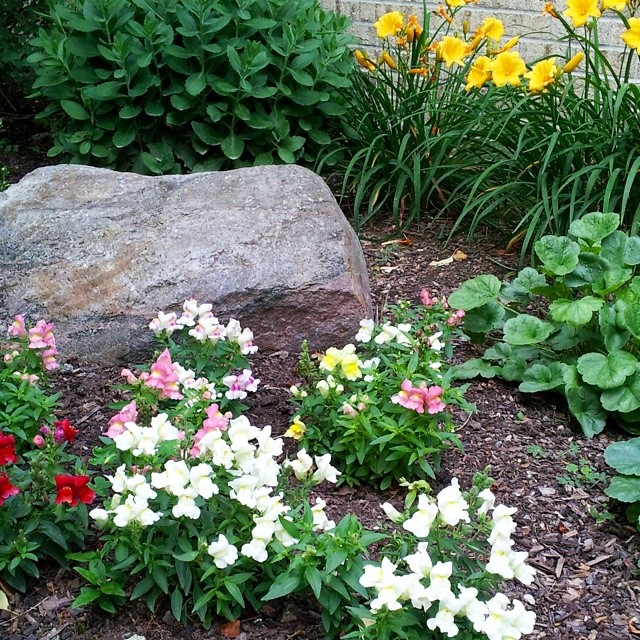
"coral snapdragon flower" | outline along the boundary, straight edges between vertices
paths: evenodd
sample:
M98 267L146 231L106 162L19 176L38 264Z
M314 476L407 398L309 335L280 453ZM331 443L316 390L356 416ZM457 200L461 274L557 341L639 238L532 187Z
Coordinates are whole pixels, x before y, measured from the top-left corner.
M15 438L13 434L5 435L0 433L0 467L10 463L16 463L18 459L15 453Z
M89 477L81 475L77 476L73 476L65 474L61 474L54 477L57 493L55 503L60 504L66 503L73 507L80 502L89 504L95 499L95 491L88 487Z
M401 386L401 390L398 394L391 397L391 401L404 407L415 411L420 414L424 413L426 407L428 414L435 414L445 409L446 405L441 398L443 391L442 387L436 386L428 388L426 382L421 382L417 388L409 379L405 379Z
M0 505L1 507L4 501L10 497L19 493L19 489L12 484L8 476L4 473L0 473Z

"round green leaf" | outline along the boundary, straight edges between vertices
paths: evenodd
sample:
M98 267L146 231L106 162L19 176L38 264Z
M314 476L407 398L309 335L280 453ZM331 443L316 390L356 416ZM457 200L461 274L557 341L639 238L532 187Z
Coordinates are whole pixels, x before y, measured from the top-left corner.
M453 379L471 379L480 376L484 378L493 378L499 372L499 367L492 365L488 361L481 359L470 359L452 368Z
M568 365L558 362L554 362L548 365L538 363L534 364L524 372L519 389L521 392L530 393L553 390L558 388L564 386L564 379L563 374Z
M624 323L631 334L636 338L640 339L640 304L634 303L625 303L623 305L622 316Z
M620 216L615 213L606 213L594 212L585 215L581 218L573 221L569 228L569 233L574 236L595 243L599 243L606 237L618 229L620 222Z
M632 268L612 267L603 273L592 285L592 290L599 295L606 296L615 291L625 284L632 276Z
M537 270L530 267L525 267L512 282L512 286L516 291L524 293L531 293L535 288L543 287L547 285L546 277L538 272Z
M505 313L504 307L492 300L485 304L466 312L464 319L464 330L474 333L487 333L497 328L500 324Z
M619 501L628 503L635 502L640 500L640 477L630 476L614 476L609 486L605 490L606 495Z
M623 385L626 379L636 372L637 359L633 355L625 351L615 351L606 355L598 353L588 353L583 355L578 359L577 368L585 382L604 390L609 389L614 389Z
M619 473L625 475L633 475L640 476L640 438L633 438L626 441L613 443L605 449L604 456L606 463Z
M598 391L585 385L579 386L566 385L565 391L570 411L579 422L586 437L591 437L603 431L606 421L607 416L605 412L598 396Z
M506 321L504 327L504 341L512 345L528 345L537 344L546 340L554 329L553 325L534 316L521 314Z
M487 274L475 277L462 283L460 287L449 296L449 303L453 308L467 311L479 307L496 298L500 291L501 285L500 280L494 275Z
M594 312L599 311L604 303L603 299L599 299L592 296L586 296L576 300L561 299L553 301L549 308L551 316L554 321L565 323L575 326L582 326L590 322Z
M605 259L614 264L621 265L625 263L624 255L626 251L626 247L629 240L628 235L621 231L615 231L603 240L600 255ZM626 263L630 265L634 263Z
M640 264L640 237L636 236L630 236L625 245L623 255L623 260L626 265L631 265L631 266Z
M603 391L600 398L603 406L607 411L618 411L623 413L627 413L636 409L640 408L640 374L637 372L625 380L623 385L616 388Z
M578 263L578 257L580 253L580 246L575 242L564 236L545 236L535 243L534 248L536 253L547 269L556 275L565 275L573 271Z

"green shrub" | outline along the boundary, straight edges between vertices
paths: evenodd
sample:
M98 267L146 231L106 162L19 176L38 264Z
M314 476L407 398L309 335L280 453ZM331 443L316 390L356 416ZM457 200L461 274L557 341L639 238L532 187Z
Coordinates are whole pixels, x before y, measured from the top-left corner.
M470 360L456 367L455 375L460 378L500 376L507 380L520 382L519 391L532 393L554 391L565 395L570 410L589 437L602 431L608 418L637 433L640 415L640 363L637 357L640 352L640 276L636 275L640 261L640 238L619 231L620 217L614 213L591 213L572 223L568 232L576 239L565 236L545 236L535 243L534 248L540 263L540 271L526 266L512 282L502 283L494 275L482 275L465 282L448 299L453 308L465 310L464 329L477 340L483 340L489 332L497 332L499 337L480 359Z
M27 61L27 57L31 51L27 43L37 32L40 19L37 13L45 11L47 6L47 0L0 0L0 59L4 68L0 79L0 102L4 101L12 110L18 108L11 100L12 96L23 93L33 80L32 71Z
M348 19L322 10L316 0L75 0L55 4L50 12L51 26L32 41L38 50L28 58L39 75L33 87L51 103L40 116L54 116L54 145L48 155L66 154L74 162L151 174L220 169L277 162L291 163L312 157L318 148L329 143L330 120L341 111L337 95L349 84L347 77L351 63L347 45L353 40L345 31Z

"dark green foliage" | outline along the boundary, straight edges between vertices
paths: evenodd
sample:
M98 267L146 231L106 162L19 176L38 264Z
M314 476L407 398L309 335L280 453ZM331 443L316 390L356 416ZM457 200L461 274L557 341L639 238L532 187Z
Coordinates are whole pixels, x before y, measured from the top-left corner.
M29 57L38 75L34 88L51 103L41 116L54 116L55 145L48 155L64 154L74 162L150 174L225 169L255 164L290 163L309 158L330 141L327 131L331 118L341 112L337 96L349 83L347 78L351 63L347 46L353 39L345 33L347 19L322 10L316 0L75 0L58 2L51 10L52 25L33 41L38 51Z

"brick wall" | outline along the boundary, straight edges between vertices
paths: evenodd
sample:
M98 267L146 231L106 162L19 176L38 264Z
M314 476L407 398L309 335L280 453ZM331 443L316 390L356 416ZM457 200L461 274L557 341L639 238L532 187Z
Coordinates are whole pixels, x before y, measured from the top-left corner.
M497 17L503 21L506 33L503 42L515 35L521 35L519 50L525 61L531 61L550 54L562 55L566 47L559 39L565 32L556 20L542 14L545 0L479 0L477 4L470 5L458 13L457 20L461 23L463 19L469 19L470 29L474 29L488 16ZM364 46L375 47L377 40L373 23L387 11L399 11L407 15L411 13L421 16L423 3L406 1L346 0L320 0L325 7L347 15L352 19L352 30L361 40ZM598 22L601 47L613 63L623 51L624 44L620 38L624 25L615 13L605 12ZM635 79L640 78L640 66L636 55L632 74ZM438 7L438 2L426 1L427 10ZM562 11L565 5L559 1L558 11Z

